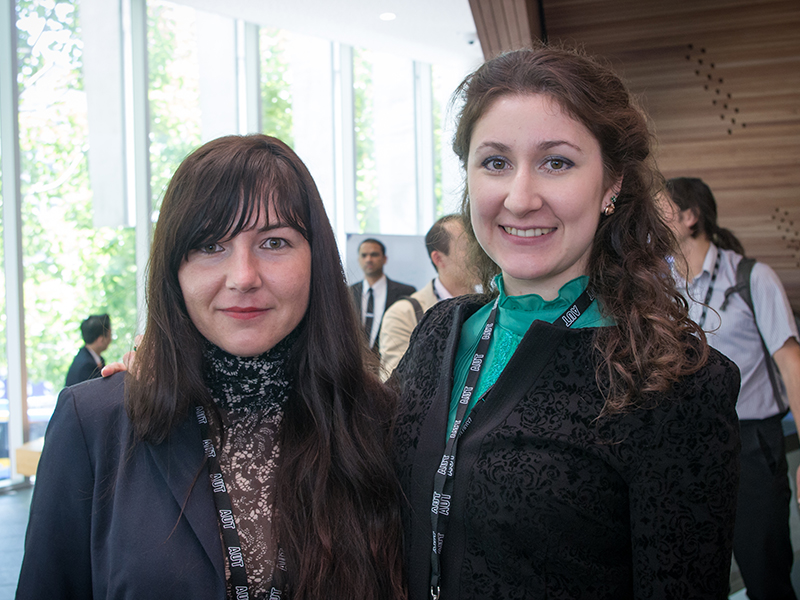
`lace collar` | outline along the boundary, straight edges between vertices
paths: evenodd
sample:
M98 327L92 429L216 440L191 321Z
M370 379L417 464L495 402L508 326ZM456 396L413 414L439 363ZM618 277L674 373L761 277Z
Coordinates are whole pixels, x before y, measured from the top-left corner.
M287 371L287 362L291 347L296 339L296 334L290 334L269 351L261 355L253 357L242 357L233 355L208 342L204 352L204 376L206 384L212 397L220 409L227 413L243 413L262 412L271 408L278 408L282 406L287 397L291 384Z

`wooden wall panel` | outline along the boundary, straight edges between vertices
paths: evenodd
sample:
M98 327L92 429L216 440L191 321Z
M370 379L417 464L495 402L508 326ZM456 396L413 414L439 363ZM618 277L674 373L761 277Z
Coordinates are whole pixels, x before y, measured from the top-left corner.
M469 0L470 6L485 59L491 58L503 52L530 46L532 39L542 39L542 24L540 20L540 9L539 0Z
M592 54L603 55L628 83L650 115L658 141L657 159L664 176L696 176L705 179L718 200L721 225L731 228L742 241L749 254L772 265L783 280L795 311L800 313L800 2L793 0L674 0L668 3L657 0L542 0L546 34L551 43L579 44Z

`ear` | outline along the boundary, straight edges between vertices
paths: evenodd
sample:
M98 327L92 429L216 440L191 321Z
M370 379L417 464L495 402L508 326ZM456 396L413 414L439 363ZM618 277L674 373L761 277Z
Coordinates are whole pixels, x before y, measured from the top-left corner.
M680 211L680 220L686 227L690 229L694 227L699 221L699 217L695 208L691 208Z
M601 204L601 208L605 206L611 202L611 197L618 197L620 193L621 188L623 179L621 177L611 182L611 183L608 187L605 194L603 196Z
M438 272L444 264L446 259L446 255L437 250L432 251L430 258Z

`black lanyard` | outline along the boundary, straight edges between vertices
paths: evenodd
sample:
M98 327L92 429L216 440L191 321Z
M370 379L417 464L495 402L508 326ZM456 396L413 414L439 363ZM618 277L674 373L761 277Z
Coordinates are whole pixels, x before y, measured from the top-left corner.
M712 272L708 289L703 303L703 307L700 319L698 322L699 327L702 329L705 323L709 306L720 265L721 253L718 249L717 251L717 255L713 271Z
M432 287L433 293L437 300L437 302L441 300L440 294L439 293L436 288L435 284L436 278L434 278L431 283Z
M230 582L233 595L237 600L246 600L250 598L247 574L231 501L221 470L219 461L213 442L209 433L208 420L204 409L200 406L195 406L197 420L201 430L202 441L205 455L208 460L209 475L215 504L221 527L223 541L230 573ZM281 598L282 590L276 586L276 579L273 575L269 598ZM283 552L279 549L274 570L281 568L285 571Z
M431 570L431 600L440 600L440 558L442 546L450 514L457 446L457 441L466 430L471 419L464 420L473 392L476 388L483 365L492 338L498 310L499 296L494 303L483 331L471 363L457 409L455 420L448 437L444 454L434 478L434 488L431 509L432 537ZM555 320L554 324L570 328L593 302L594 297L587 287L571 307Z

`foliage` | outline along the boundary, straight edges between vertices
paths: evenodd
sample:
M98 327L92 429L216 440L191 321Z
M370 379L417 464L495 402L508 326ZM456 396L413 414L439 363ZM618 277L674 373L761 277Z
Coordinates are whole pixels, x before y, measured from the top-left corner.
M286 56L287 34L279 29L271 28L260 28L260 50L261 66L260 70L261 84L262 114L262 132L280 139L290 146L294 146L293 129L293 121L291 91L291 72Z
M109 312L117 340L108 352L109 358L120 355L130 346L136 322L134 231L128 228L94 228L92 221L92 203L87 164L88 133L85 96L83 92L79 14L74 2L55 0L18 0L18 36L21 172L25 321L28 381L48 383L55 391L62 387L68 366L82 342L79 331L80 321L90 314Z
M151 184L154 210L157 209L172 175L184 158L201 143L199 91L199 73L194 24L194 9L159 1L150 1L148 5L148 55L150 130Z

